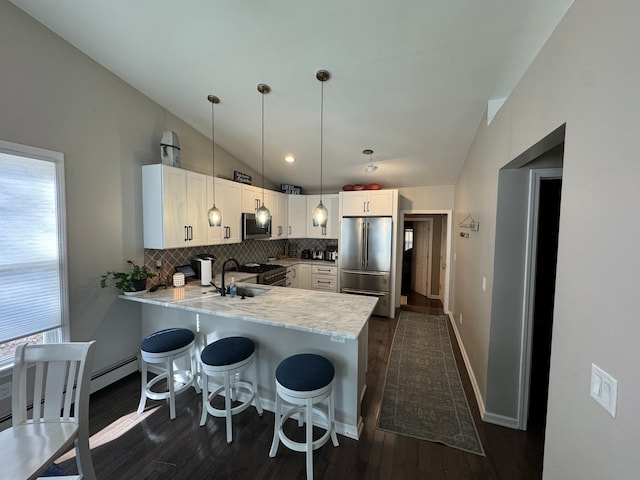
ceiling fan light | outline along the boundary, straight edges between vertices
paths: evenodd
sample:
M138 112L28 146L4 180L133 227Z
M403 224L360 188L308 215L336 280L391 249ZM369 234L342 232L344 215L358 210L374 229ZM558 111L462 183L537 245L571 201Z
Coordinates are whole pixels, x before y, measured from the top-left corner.
M369 173L374 172L378 167L372 163L366 167L365 171Z

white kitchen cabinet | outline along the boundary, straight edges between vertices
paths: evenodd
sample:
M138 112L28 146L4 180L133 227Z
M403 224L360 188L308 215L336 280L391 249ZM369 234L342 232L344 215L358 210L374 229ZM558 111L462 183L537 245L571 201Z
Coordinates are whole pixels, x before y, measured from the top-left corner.
M309 289L311 288L311 265L302 263L298 264L290 265L287 269L287 286L292 288Z
M369 190L340 192L342 211L342 216L392 216L397 205L397 190L390 189L384 190Z
M312 217L313 209L320 203L320 195L306 195L307 202L306 223L306 236L309 238L339 238L339 199L338 194L322 195L323 204L328 209L328 219L326 228L313 226Z
M275 239L284 239L288 238L288 224L289 226L288 217L288 195L282 193L276 192L277 207L278 215L277 222L272 222L272 237Z
M282 236L278 236L278 227L280 220L280 215L278 207L278 200L277 198L278 192L270 190L264 190L264 204L269 210L271 218L271 238L273 240L282 238Z
M311 289L332 292L338 292L337 275L337 267L332 265L311 265Z
M222 219L222 225L219 227L209 227L207 221L208 235L208 245L238 243L242 241L241 220L241 213L242 191L241 184L220 178L207 177L207 212L213 203L213 186L215 180L215 203L217 208L221 211Z
M242 213L254 213L261 206L262 202L262 188L250 185L242 184ZM265 196L267 192L265 189Z
M207 176L193 172L161 164L142 166L143 202L143 232L145 248L164 249L206 245L208 241L207 204Z
M307 238L307 231L306 227L308 219L307 216L307 195L287 195L288 199L288 238Z

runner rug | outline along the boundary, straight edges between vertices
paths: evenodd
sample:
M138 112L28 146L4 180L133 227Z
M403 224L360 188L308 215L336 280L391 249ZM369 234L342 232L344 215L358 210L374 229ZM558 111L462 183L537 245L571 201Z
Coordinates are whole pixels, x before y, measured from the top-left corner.
M483 456L484 452L463 388L456 365L447 325L448 317L401 311L392 346L379 417L379 428L400 434L439 443Z

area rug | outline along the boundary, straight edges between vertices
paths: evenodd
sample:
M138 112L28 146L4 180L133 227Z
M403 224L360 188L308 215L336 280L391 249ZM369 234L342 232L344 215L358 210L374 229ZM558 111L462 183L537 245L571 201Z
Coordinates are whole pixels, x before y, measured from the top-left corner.
M456 365L447 325L448 317L401 311L392 346L379 417L379 428L403 435L440 443L479 455L485 455L463 388Z

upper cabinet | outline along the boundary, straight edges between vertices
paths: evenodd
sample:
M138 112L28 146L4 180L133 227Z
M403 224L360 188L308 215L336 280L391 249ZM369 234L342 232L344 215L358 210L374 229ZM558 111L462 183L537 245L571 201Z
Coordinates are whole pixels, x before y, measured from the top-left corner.
M277 217L277 221L272 223L272 238L279 239L285 239L289 237L288 230L289 223L288 212L288 199L286 194L282 193L276 193L277 207L278 216Z
M207 209L207 177L201 174L161 164L142 166L143 212L144 248L163 249L203 245L207 243Z
M306 227L307 217L307 195L294 195L288 194L288 238L305 238L307 235Z
M390 189L384 190L369 190L340 192L342 207L342 216L392 216L397 206L397 190Z
M320 195L306 195L307 210L305 214L306 228L306 236L309 238L323 238L330 239L339 237L339 199L338 194L322 195L323 203L328 211L328 219L326 227L313 226L312 217L313 209L320 203Z
M242 213L254 213L261 206L262 202L262 188L250 185L242 184Z
M207 211L212 206L214 191L213 185L215 181L215 203L217 208L221 211L222 219L222 225L219 227L210 227L207 220L208 236L208 244L213 245L217 244L238 243L242 241L241 222L241 213L242 191L241 184L219 178L207 177Z

